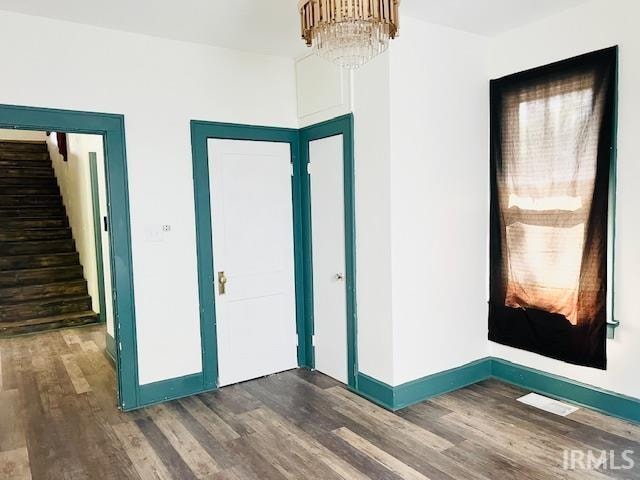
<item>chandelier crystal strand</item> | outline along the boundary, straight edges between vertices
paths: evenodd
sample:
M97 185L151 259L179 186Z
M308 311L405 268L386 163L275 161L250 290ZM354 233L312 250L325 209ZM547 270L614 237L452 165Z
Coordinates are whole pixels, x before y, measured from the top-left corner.
M300 0L299 7L301 16L302 36L308 46L312 46L318 55L346 68L355 69L382 53L388 48L389 40L398 36L398 9L400 0Z

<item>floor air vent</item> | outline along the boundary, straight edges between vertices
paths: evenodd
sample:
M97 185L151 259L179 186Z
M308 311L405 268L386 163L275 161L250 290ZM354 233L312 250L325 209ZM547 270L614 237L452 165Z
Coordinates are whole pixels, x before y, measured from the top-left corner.
M517 399L520 402L560 416L566 416L578 410L579 407L564 403L545 396L534 393L530 393Z

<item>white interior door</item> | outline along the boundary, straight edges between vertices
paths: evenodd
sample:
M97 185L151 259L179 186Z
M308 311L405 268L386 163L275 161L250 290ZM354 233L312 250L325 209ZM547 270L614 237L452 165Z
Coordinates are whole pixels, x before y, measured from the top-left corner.
M208 144L212 211L215 303L217 331L219 387L298 367L297 356L291 170L290 148L288 143L210 139Z
M315 369L347 384L347 334L345 260L345 246L343 148L343 135L338 135L309 142L312 229L314 322Z

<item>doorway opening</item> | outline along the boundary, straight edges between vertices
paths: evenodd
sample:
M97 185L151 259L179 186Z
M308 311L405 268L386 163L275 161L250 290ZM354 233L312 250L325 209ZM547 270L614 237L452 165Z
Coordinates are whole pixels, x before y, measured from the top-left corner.
M6 352L10 346L19 343L30 351L33 367L46 364L48 354L59 354L53 363L62 362L77 394L92 388L84 375L91 376L90 355L102 350L105 354L103 360L111 359L116 368L111 378L119 408L129 410L139 407L138 390L130 233L123 117L114 115L0 105L0 224L0 283L0 347Z

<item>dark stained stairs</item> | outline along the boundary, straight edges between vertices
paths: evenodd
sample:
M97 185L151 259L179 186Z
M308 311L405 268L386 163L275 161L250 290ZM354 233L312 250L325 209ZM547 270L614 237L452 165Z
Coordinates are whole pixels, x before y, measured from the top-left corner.
M97 322L97 314L92 311L92 304L62 200L45 142L28 142L0 141L0 337L86 324Z

